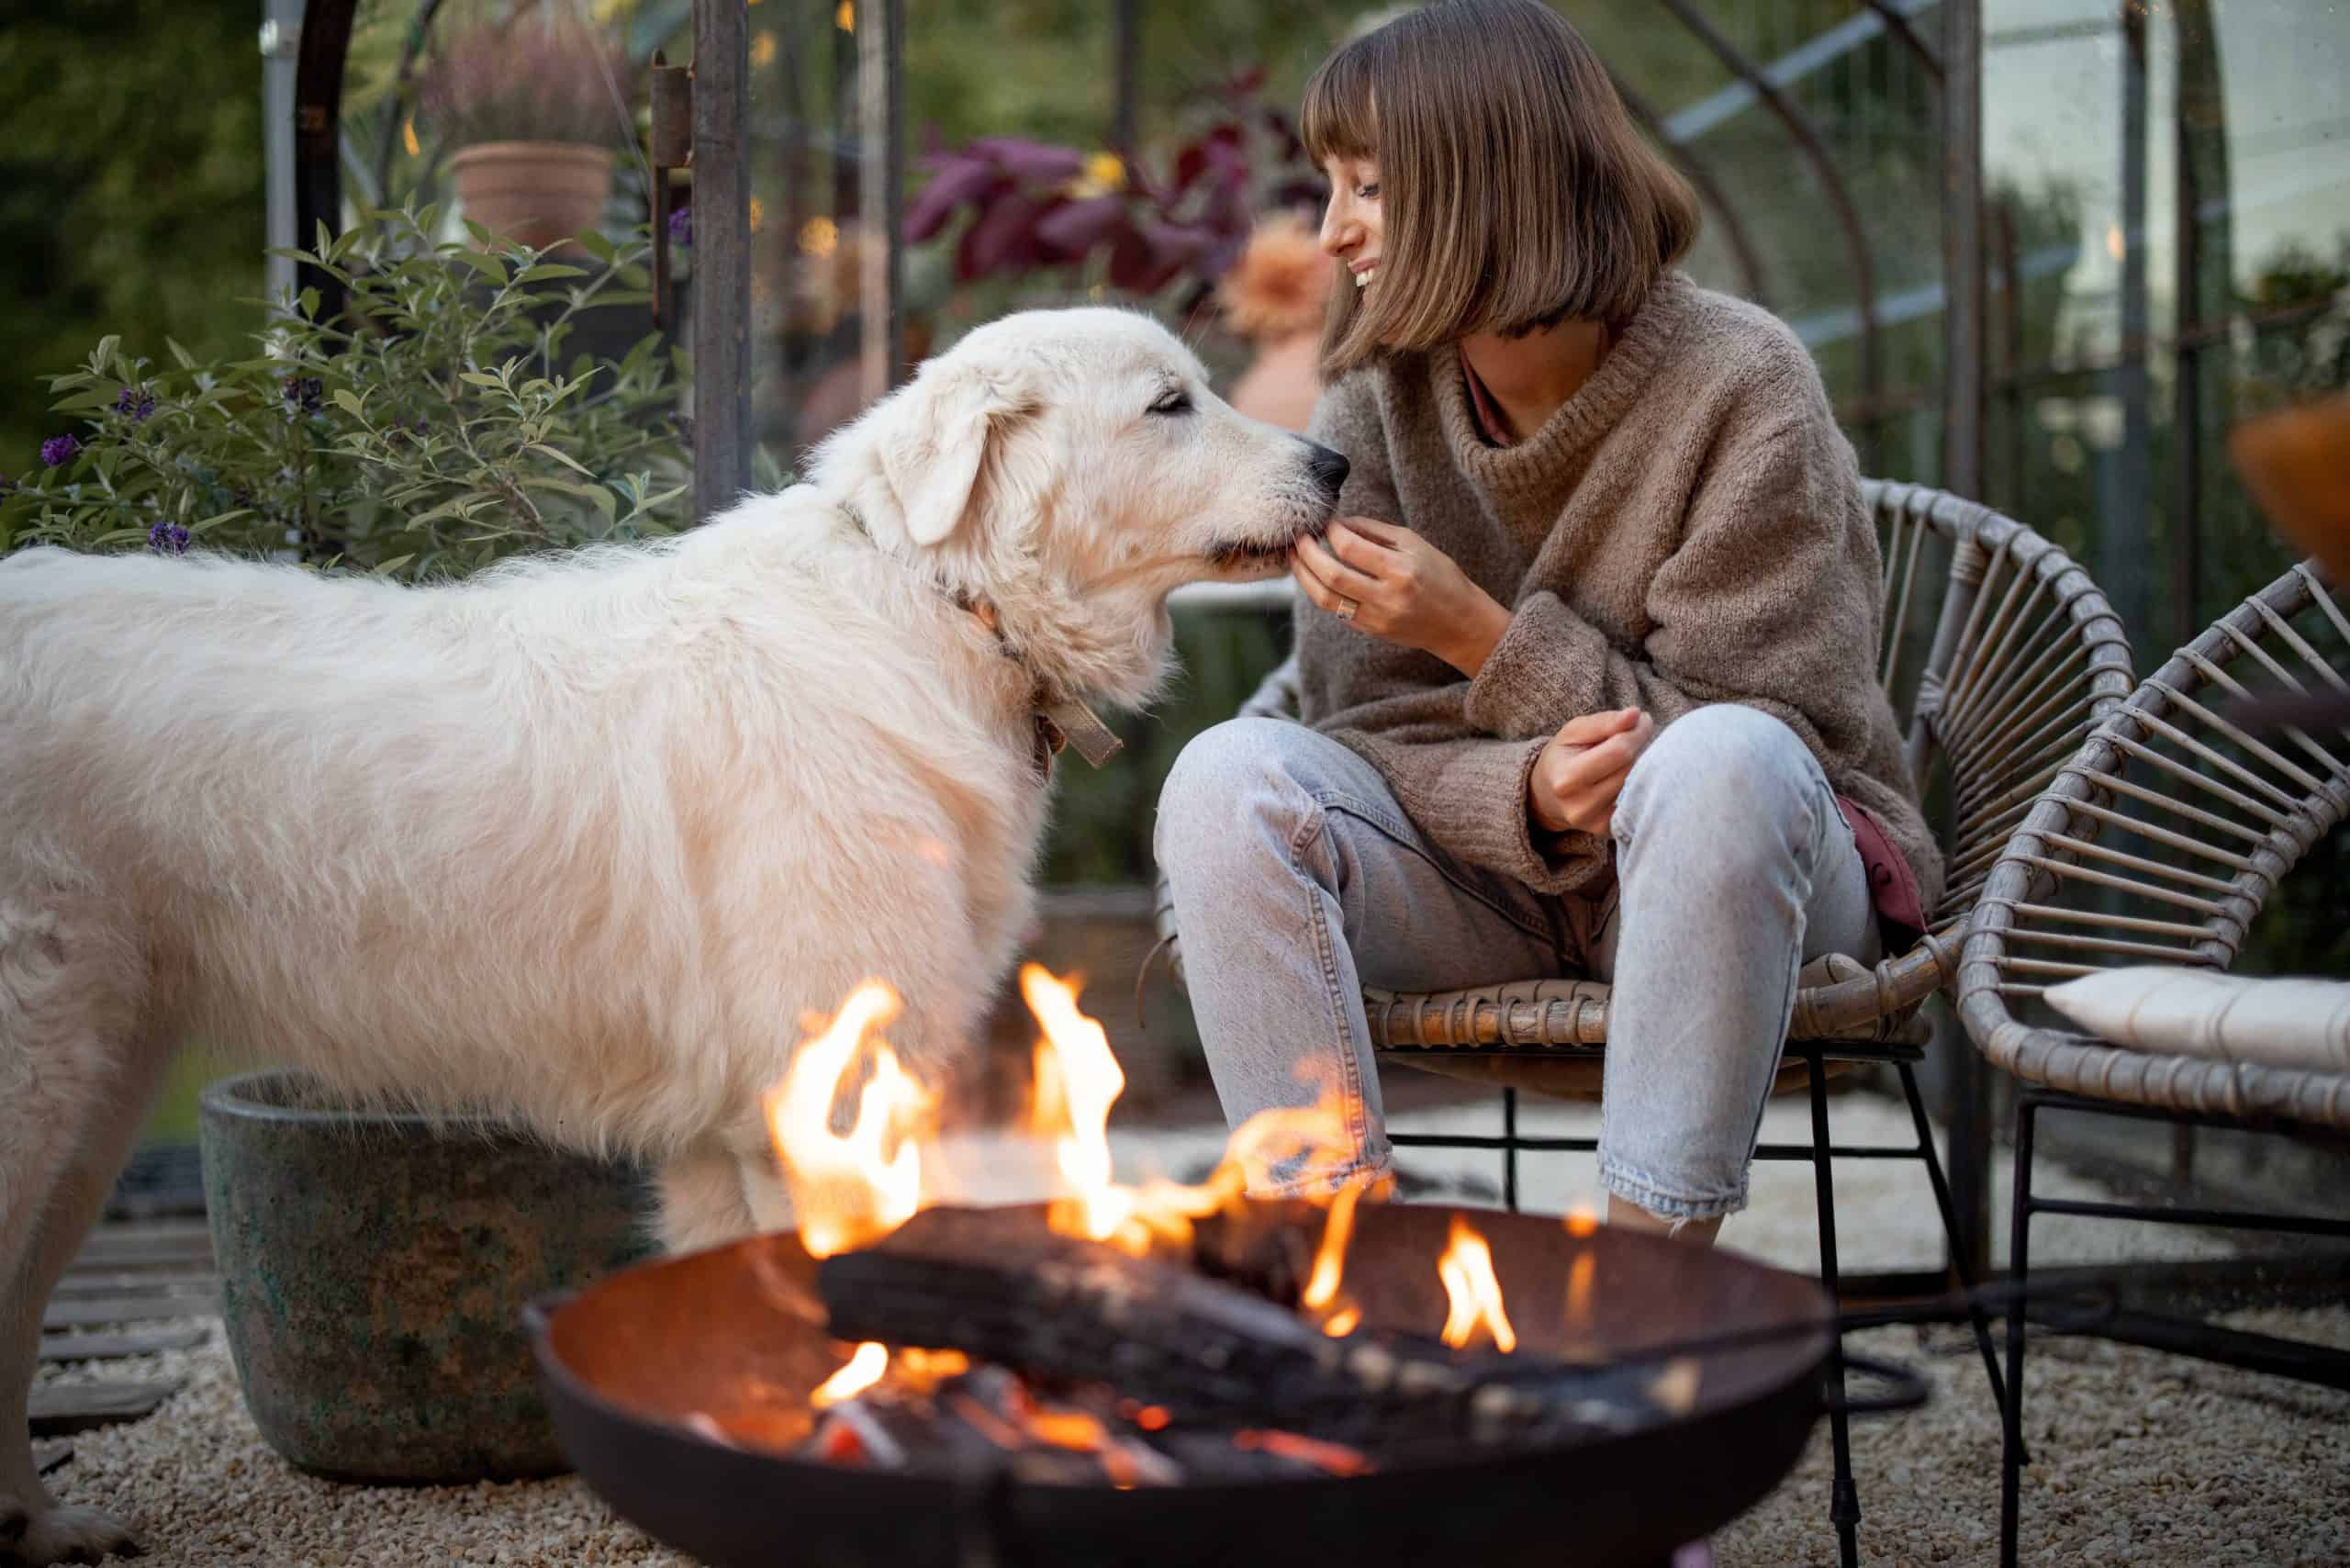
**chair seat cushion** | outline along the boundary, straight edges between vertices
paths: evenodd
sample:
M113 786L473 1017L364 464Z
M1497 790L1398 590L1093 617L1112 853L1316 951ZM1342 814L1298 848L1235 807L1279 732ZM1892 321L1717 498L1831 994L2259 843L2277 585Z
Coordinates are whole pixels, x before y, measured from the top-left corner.
M2311 979L2262 979L2184 967L2148 966L2109 969L2049 988L2044 996L2050 1005L2082 1029L2106 1042L2143 1050L2229 1060L2277 1068L2340 1072L2350 1071L2350 982Z

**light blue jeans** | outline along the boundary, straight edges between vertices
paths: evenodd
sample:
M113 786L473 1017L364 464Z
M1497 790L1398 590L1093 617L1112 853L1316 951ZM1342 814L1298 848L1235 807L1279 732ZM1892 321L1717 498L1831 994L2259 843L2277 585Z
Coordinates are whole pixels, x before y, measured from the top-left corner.
M1173 897L1192 1004L1225 1114L1234 1126L1268 1107L1313 1104L1322 1085L1343 1089L1351 1112L1355 1174L1384 1174L1392 1161L1360 989L1430 991L1539 977L1584 975L1614 985L1604 1077L1599 1175L1606 1191L1668 1220L1712 1219L1744 1206L1751 1156L1792 1012L1799 967L1833 951L1874 964L1880 946L1861 856L1820 767L1781 721L1741 705L1705 706L1662 729L1630 771L1615 810L1616 890L1581 908L1447 855L1416 830L1371 766L1343 746L1293 722L1238 718L1199 734L1179 757L1160 797L1155 845Z

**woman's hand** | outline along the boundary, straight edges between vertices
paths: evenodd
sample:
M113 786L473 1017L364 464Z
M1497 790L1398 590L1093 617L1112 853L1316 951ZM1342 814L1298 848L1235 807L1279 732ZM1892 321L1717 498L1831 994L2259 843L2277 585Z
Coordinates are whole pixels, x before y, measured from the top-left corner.
M1365 518L1348 517L1333 521L1324 540L1302 539L1291 551L1291 572L1310 600L1374 637L1432 654L1473 678L1507 628L1511 615L1441 551L1408 528Z
M1654 720L1642 710L1626 709L1583 715L1568 722L1549 743L1528 777L1528 811L1542 828L1553 834L1573 829L1605 836L1610 829L1614 807L1629 770L1654 734Z

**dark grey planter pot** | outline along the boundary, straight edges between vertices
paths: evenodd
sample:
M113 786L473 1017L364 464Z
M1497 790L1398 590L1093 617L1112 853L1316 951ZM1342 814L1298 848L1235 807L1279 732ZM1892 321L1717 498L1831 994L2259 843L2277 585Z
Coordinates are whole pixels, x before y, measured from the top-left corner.
M568 1468L556 1446L519 1314L527 1299L577 1287L651 1253L648 1194L638 1172L554 1149L514 1132L455 1127L423 1117L339 1109L305 1076L273 1070L211 1083L199 1098L204 1177L228 1338L250 1411L267 1442L298 1468L338 1479L393 1483L456 1483L549 1475Z

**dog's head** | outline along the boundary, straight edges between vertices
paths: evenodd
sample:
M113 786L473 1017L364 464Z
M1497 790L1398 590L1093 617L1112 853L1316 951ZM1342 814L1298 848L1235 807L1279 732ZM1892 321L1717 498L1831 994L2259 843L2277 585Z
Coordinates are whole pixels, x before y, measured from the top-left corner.
M1341 454L1237 412L1213 392L1197 357L1149 317L1113 308L1017 313L975 330L817 454L813 483L855 502L885 548L922 558L944 583L993 603L1009 634L1049 681L1068 690L1138 702L1156 682L1166 653L1166 595L1187 582L1270 577L1284 571L1291 543L1326 526L1348 465Z

